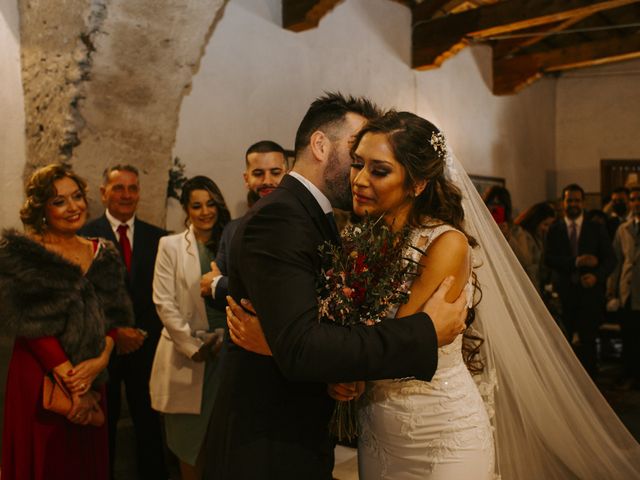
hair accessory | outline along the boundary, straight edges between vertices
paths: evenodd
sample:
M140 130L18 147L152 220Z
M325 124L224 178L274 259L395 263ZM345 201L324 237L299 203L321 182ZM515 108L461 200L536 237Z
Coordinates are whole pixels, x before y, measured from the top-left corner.
M452 157L447 147L445 135L439 131L437 132L432 132L430 143L439 158L445 162L444 169L445 178L450 181L457 182L459 179L457 170L454 165Z
M441 132L433 132L430 139L430 143L436 153L439 157L444 159L447 154L447 149L445 135Z

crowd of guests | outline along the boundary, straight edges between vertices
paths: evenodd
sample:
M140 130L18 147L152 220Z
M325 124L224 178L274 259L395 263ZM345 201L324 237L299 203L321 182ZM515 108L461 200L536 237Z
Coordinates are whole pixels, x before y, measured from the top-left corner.
M640 264L636 268L636 259L640 259L640 236L638 229L640 218L640 187L620 187L615 189L604 209L585 210L585 192L578 184L571 184L563 188L560 202L540 202L528 208L513 220L510 192L500 185L489 188L483 196L484 201L525 271L555 317L585 368L594 377L598 370L598 357L597 340L601 326L605 321L620 325L622 344L623 374L618 383L621 388L640 388L640 380L637 367L640 353Z
M220 189L211 178L196 175L183 184L180 201L185 213L185 231L173 234L140 220L135 213L141 193L138 170L132 165L113 165L105 170L100 190L105 214L87 224L87 185L69 168L56 163L36 170L27 184L25 202L20 214L26 231L5 230L0 245L0 301L4 317L2 333L16 336L7 379L2 446L2 476L7 479L109 478L113 478L117 431L124 391L135 433L139 479L169 479L168 466L176 458L182 480L203 478L203 454L214 409L220 371L224 366L225 312L229 264L229 243L239 222L232 219ZM544 299L556 292L562 306L558 320L588 372L597 372L596 340L607 302L610 310L621 311L625 381L639 386L637 365L640 348L640 267L636 267L636 257L640 257L640 187L614 191L606 213L584 211L584 190L574 183L563 188L560 205L541 201L514 218L510 195L504 187L494 187L485 194L485 202L530 279ZM246 150L244 178L250 204L274 191L288 169L284 149L273 141L260 141ZM69 394L69 407L63 415L43 407L42 384L47 377ZM96 420L106 412L106 422Z
M87 184L65 165L53 164L35 170L27 183L21 217L25 231L5 230L0 241L0 302L3 312L2 333L16 337L8 371L2 443L2 479L113 479L122 398L126 399L135 434L135 453L139 479L168 479L171 464L178 464L182 480L202 479L202 453L216 396L218 368L224 356L225 314L229 242L237 226L216 183L206 176L194 176L183 184L180 201L185 213L185 232L173 234L139 219L136 214L140 193L139 171L132 165L113 165L105 170L100 191L105 214L87 223ZM260 141L247 150L244 177L249 205L274 190L288 169L284 149L273 141ZM68 397L62 414L44 403L43 382L50 381Z

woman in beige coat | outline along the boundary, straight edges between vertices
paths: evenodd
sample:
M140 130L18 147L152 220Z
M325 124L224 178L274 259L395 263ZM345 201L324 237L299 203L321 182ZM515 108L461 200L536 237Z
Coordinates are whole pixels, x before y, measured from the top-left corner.
M168 446L180 461L182 480L198 479L202 477L201 451L217 391L217 350L221 344L225 323L224 313L210 307L200 295L200 277L210 270L210 264L214 260L223 228L231 218L220 191L214 182L207 177L197 176L186 182L182 189L181 202L187 214L188 229L182 233L165 237L160 240L156 261L153 285L153 299L164 326L154 360L150 383L150 394L153 408L163 413Z

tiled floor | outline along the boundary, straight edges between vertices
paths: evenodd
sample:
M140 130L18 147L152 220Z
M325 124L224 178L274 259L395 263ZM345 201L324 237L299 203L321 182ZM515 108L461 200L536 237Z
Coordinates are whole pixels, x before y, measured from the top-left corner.
M599 384L603 393L627 427L639 442L640 440L640 390L621 391L614 388L614 383L619 373L619 365L612 361L602 366ZM133 453L135 449L132 424L123 408L123 418L120 422L118 436L118 455L116 463L116 480L137 480ZM336 457L340 468L335 475L341 480L350 480L357 479L357 474L355 474L356 462L354 451L341 448ZM12 340L0 336L0 409L3 408L6 371L11 352ZM0 427L2 421L0 416Z

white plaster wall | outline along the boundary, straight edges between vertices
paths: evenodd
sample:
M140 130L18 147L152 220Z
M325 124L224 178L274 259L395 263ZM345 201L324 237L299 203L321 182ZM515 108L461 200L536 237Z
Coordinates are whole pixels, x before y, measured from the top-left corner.
M544 80L512 97L494 97L490 90L490 50L483 48L467 49L437 70L418 72L410 68L410 10L391 0L345 0L323 18L317 28L296 34L282 29L280 0L230 0L208 44L190 93L183 101L174 153L187 165L186 175L207 174L218 182L234 217L245 212L245 191L241 175L244 168L244 152L251 143L263 139L274 140L292 149L296 128L310 102L323 91L339 90L345 93L369 96L382 106L410 110L431 119L444 130L462 162L472 173L506 177L517 209L546 198L549 170L554 166L554 80Z
M640 60L621 63L575 71L560 78L557 83L556 107L558 194L563 186L569 183L578 182L587 192L600 192L600 159L640 159Z
M410 47L410 13L407 8L388 0L346 0L321 20L319 27L302 33L294 33L281 28L281 2L277 0L230 0L208 44L191 92L183 101L174 153L187 165L187 175L204 174L211 176L220 186L234 217L245 211L245 190L241 174L244 169L244 153L247 147L258 140L271 139L292 150L298 124L312 100L324 91L339 90L346 94L367 95L386 106L414 107L413 75L408 67Z
M554 119L555 115L555 80L546 78L526 88L517 95L495 96L491 93L491 48L479 46L465 49L452 59L444 63L440 69L417 73L417 113L434 121L445 133L451 146L469 174L504 177L516 211L551 197L554 193L555 143Z
M22 224L19 219L19 212L23 199L23 187L22 174L25 164L25 122L23 92L21 78L19 19L17 0L0 0L0 183L1 200L0 205L0 227L18 227Z

